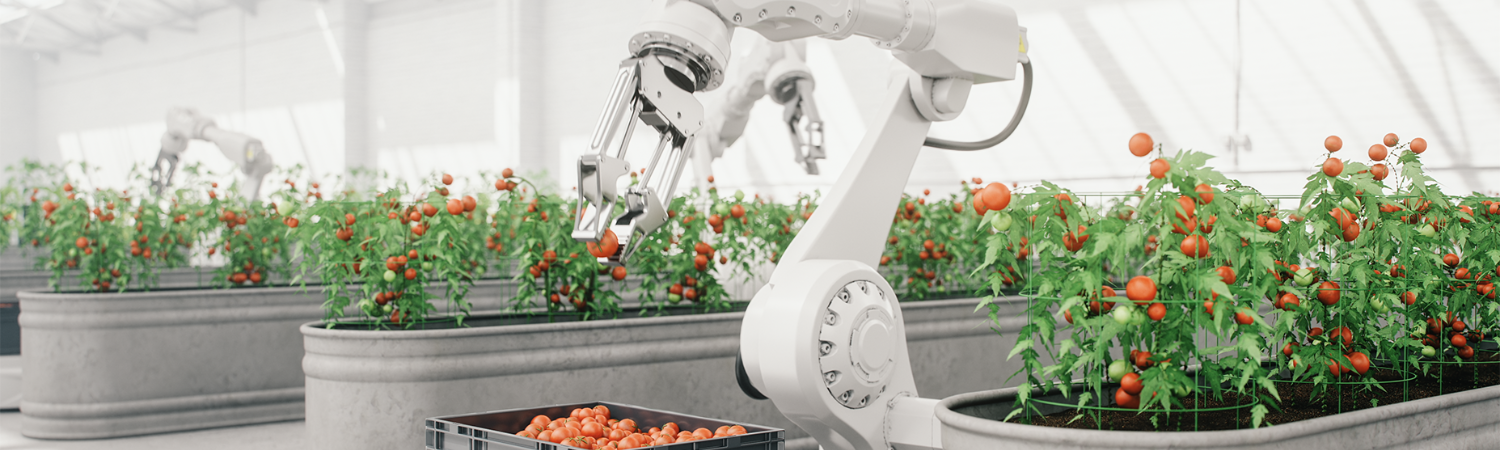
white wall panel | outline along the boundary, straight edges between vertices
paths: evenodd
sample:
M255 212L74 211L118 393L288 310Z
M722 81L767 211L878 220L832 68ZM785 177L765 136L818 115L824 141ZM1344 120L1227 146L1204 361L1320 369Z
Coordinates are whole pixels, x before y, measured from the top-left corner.
M1234 0L1010 0L1029 32L1037 79L1030 110L1017 133L997 150L962 153L924 149L910 183L912 189L954 190L958 180L980 175L988 180L1029 183L1048 178L1079 190L1126 190L1141 182L1149 161L1129 156L1124 147L1130 134L1151 127L1168 149L1191 148L1221 155L1214 164L1261 188L1277 192L1297 191L1301 178L1320 162L1323 136L1343 135L1347 148L1339 157L1363 160L1363 149L1387 132L1427 139L1433 148L1425 160L1451 193L1496 189L1500 154L1482 145L1500 119L1500 37L1500 3L1485 1L1329 2L1266 0L1243 2L1244 77L1239 127L1254 143L1236 166L1225 150L1225 139L1233 132ZM647 0L384 0L369 7L366 110L371 157L384 166L414 156L435 163L399 166L404 177L416 170L476 171L512 165L559 180L573 178L570 156L592 131L613 75ZM343 100L342 83L313 14L322 3L297 0L265 0L251 18L231 8L200 19L195 33L153 30L147 43L124 37L105 43L101 56L64 53L59 62L37 62L36 146L55 161L64 135L158 123L167 106L191 104L213 115L267 114ZM851 152L885 85L889 58L858 37L819 45L809 63L821 79L817 96L829 122L830 156ZM761 102L744 139L719 164L720 186L755 190L805 191L830 186L839 169L831 157L819 178L794 176L774 103ZM962 118L934 126L934 135L975 140L997 132L1010 116L1021 83L980 85ZM534 121L522 131L540 133L529 140L513 139L518 114ZM521 79L520 93L537 97L530 102L496 85ZM516 39L513 19L538 28ZM340 137L299 146L343 145ZM73 137L71 144L120 140ZM288 137L279 127L267 125L264 132Z
M60 134L162 121L167 109L174 106L192 106L214 116L274 106L282 106L341 99L341 82L313 14L319 2L273 1L260 2L255 15L246 17L239 9L222 10L197 20L195 33L153 30L144 43L129 37L107 41L98 57L65 52L57 63L43 62L38 67L38 129L42 155L57 157L56 139Z
M370 104L376 148L403 148L416 146L493 140L494 115L495 45L494 1L462 0L438 3L425 1L426 7L416 11L393 11L372 17L369 36Z
M0 48L0 167L9 166L23 158L36 157L37 153L36 124L36 95L35 90L36 62L31 54L22 51L4 48Z

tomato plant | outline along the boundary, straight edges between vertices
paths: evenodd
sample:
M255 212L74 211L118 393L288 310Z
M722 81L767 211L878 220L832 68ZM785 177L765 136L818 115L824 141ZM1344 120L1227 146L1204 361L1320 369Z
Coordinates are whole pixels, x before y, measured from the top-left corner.
M643 306L659 311L667 306L680 304L684 301L702 306L707 310L728 310L728 294L718 277L716 267L727 265L728 256L752 257L753 253L747 250L752 213L753 201L747 201L742 191L728 198L717 197L717 190L709 192L707 202L695 187L684 196L673 199L668 206L668 221L653 233L645 237L631 262L633 268L643 275L641 298ZM722 256L725 262L718 262Z
M586 319L617 317L621 311L618 292L606 288L607 282L624 280L623 272L616 278L614 270L598 263L585 244L572 239L573 217L578 203L558 196L541 194L533 183L521 177L510 177L520 188L511 187L501 201L496 213L497 234L511 235L512 254L524 270L515 275L521 282L512 307L518 311L542 305L550 312L576 311ZM503 239L496 242L503 244L508 241Z
M303 264L303 270L315 270L323 284L326 298L324 306L329 319L343 316L346 307L353 305L366 317L387 325L414 326L436 309L431 300L444 297L452 308L448 312L461 321L470 308L465 298L472 283L485 269L483 252L473 240L459 238L484 218L482 211L476 218L477 202L443 195L444 186L425 193L409 193L398 186L375 194L374 200L357 200L346 190L339 200L315 202L303 209L299 216L287 217L284 224L294 231L296 253L315 256L316 264ZM440 295L430 284L437 281L447 282Z
M128 250L133 242L129 216L125 212L130 206L130 199L123 193L101 190L82 192L66 179L60 187L47 193L58 201L46 200L42 204L44 226L41 240L50 244L45 268L52 272L49 284L55 289L61 289L60 282L66 273L76 270L80 286L93 291L124 290L136 275L150 272L151 266L147 259L131 258ZM147 223L136 221L135 228L139 229ZM81 165L82 170L88 171L88 165Z
M46 233L49 208L56 208L56 203L60 198L53 195L57 188L66 182L62 168L54 165L44 164L34 160L26 159L16 165L6 167L7 179L5 186L9 200L0 227L7 227L15 233L22 248L36 248L48 243ZM8 246L9 231L5 235L7 241ZM41 258L38 266L47 259ZM20 200L23 195L27 200Z
M1022 280L1029 323L1020 329L1010 357L1020 356L1028 385L1069 394L1077 388L1080 408L1097 399L1113 399L1118 407L1163 410L1182 409L1186 397L1230 391L1261 398L1251 411L1256 426L1280 397L1272 369L1286 369L1293 380L1309 380L1318 396L1330 386L1354 383L1369 390L1372 358L1401 362L1426 373L1432 357L1473 358L1472 342L1492 338L1474 324L1493 324L1500 316L1489 274L1500 275L1494 214L1483 220L1474 213L1496 204L1474 197L1450 200L1422 170L1419 156L1426 143L1399 144L1392 134L1378 151L1372 147L1370 164L1333 157L1343 141L1330 136L1326 161L1311 174L1300 198L1271 198L1208 167L1209 155L1188 151L1158 158L1144 187L1120 198L1088 200L1049 183L1014 195L1002 211L984 211L988 197L977 191L976 209L985 213L983 223L996 232L987 238L984 262L996 296L1006 281ZM1152 154L1150 136L1138 135L1131 139L1131 152L1142 157ZM905 218L919 217L921 202L907 205ZM1011 254L1021 265L1023 276L1011 278ZM1298 203L1292 211L1276 209L1287 200ZM1101 375L1073 384L1078 373ZM1018 403L1032 407L1025 388ZM1110 382L1123 383L1112 393L1104 391ZM1398 154L1397 161L1386 161L1387 149Z
M905 196L893 220L885 252L879 261L887 273L887 279L893 287L904 287L904 299L921 299L937 296L970 295L978 285L971 282L971 272L983 262L984 252L978 238L983 231L980 226L982 216L968 207L975 194L967 189L967 183L963 183L964 196L955 195L930 201L930 190L924 190L921 197Z

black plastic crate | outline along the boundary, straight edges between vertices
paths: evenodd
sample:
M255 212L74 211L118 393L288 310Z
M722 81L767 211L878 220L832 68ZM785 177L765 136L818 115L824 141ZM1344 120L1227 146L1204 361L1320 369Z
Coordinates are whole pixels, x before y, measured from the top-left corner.
M748 433L742 435L640 448L662 450L785 450L785 433L782 429L732 422L609 402L587 402L534 408L516 409L425 419L425 448L431 450L559 450L576 448L518 436L509 430L522 431L536 415L545 415L552 418L565 417L574 409L605 405L613 417L634 419L639 425L649 428L673 421L683 430L690 431L699 428L716 429L721 426L742 425Z

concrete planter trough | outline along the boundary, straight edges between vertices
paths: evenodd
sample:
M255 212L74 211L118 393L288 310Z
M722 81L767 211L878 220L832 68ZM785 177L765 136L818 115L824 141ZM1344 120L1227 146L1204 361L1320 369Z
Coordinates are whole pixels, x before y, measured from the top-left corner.
M514 315L472 316L463 328L377 331L326 327L321 321L304 325L308 447L323 449L404 449L423 446L423 419L440 416L584 401L609 401L786 429L788 440L806 436L768 402L752 400L739 391L733 371L743 312L544 323ZM903 309L918 386L924 396L940 397L992 386L997 374L1016 370L994 355L995 338L985 311L975 312L975 299L904 303ZM1023 325L1024 299L1003 300L1014 320L1002 321L1006 329Z
M0 251L0 271L15 270L21 270L32 269L36 255L45 253L46 248L40 247L32 247L26 245L24 246L12 246Z
M303 390L296 327L305 321L323 316L319 292L290 287L222 290L178 289L112 294L21 292L20 299L25 308L20 318L23 335L22 434L47 439L94 439L298 419L301 415Z
M43 291L50 290L48 283L51 272L24 269L20 270L0 270L0 301L14 300L19 291ZM214 274L215 267L187 267L161 270L154 288L173 288L208 287ZM76 290L80 286L76 277L70 274L58 282L62 290Z
M300 419L303 415L303 343L298 328L306 322L323 318L323 295L317 286L222 289L164 289L142 292L110 293L20 292L20 303L26 308L18 320L24 337L21 347L21 387L22 431L25 436L48 439L93 439ZM510 280L485 280L475 283L470 294L475 309L500 307L503 298L516 292Z
M0 269L0 358L18 355L20 350L20 332L16 322L20 309L17 294L22 291L50 291L49 282L50 272L25 269ZM161 271L156 288L178 288L203 287L208 285L209 277L213 276L213 268L181 268ZM78 288L78 279L71 275L63 278L59 283L64 291ZM15 408L13 404L6 406L4 394L0 394L0 408ZM0 366L0 373L5 370Z
M1500 408L1500 386L1483 388L1257 429L1191 432L1147 432L1064 429L1000 422L1012 410L1018 388L969 393L946 398L937 406L937 417L942 425L941 438L944 449L1038 449L1155 448L1193 449L1281 448L1327 448L1350 449L1396 448L1493 448L1500 439L1500 418L1493 413Z
M17 321L21 310L17 294L22 291L48 291L50 273L30 269L30 260L19 256L19 250L9 248L6 252L6 259L0 265L0 409L13 409L19 406L21 387L21 332ZM190 287L205 286L213 273L213 268L182 268L166 270L159 273L158 287ZM64 289L76 288L78 284L76 277L68 276L59 282Z

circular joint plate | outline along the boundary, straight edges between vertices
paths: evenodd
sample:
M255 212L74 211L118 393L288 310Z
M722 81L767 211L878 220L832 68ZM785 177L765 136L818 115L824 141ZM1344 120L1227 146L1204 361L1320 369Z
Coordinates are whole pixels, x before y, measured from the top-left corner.
M632 37L628 48L635 56L644 56L651 53L667 56L676 60L676 64L662 58L664 65L690 76L694 84L692 92L714 90L723 83L723 62L714 58L708 48L695 44L689 39L664 32L642 32Z
M877 282L856 280L843 286L824 302L823 317L818 332L819 367L828 393L838 402L848 408L857 409L870 405L884 393L895 366L894 351L900 343L898 338L899 326L891 313L887 295Z

